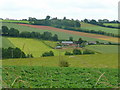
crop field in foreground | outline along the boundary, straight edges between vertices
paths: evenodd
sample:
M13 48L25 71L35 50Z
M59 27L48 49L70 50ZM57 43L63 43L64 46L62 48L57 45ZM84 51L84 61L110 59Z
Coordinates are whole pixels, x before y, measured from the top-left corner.
M87 49L99 52L103 54L116 53L117 55L118 51L118 45L91 45L84 47L87 48Z
M4 66L3 68L2 79L3 87L12 88L118 88L118 70L116 69L107 69L103 68L99 69L93 68L79 68L67 67L63 68L57 67L45 67L33 66L35 67L29 66Z
M91 24L81 22L81 28L84 29L91 30L100 31L98 30L103 31L105 32L108 33L118 34L118 29L111 28L103 27Z
M115 38L111 37L105 36L100 37L99 35L95 36L97 35L93 34L92 35L87 33L85 34L78 32L73 33L72 31L66 30L65 31L65 32L61 32L61 30L63 31L63 29L62 29L56 30L59 28L56 29L55 27L53 30L53 27L50 27L49 29L42 26L42 28L37 28L26 26L24 26L28 24L17 25L19 24L8 23L4 23L2 24L10 28L15 28L19 30L21 32L26 31L31 32L35 31L33 32L37 32L42 33L47 31L52 33L53 34L57 34L59 39L65 40L63 39L67 40L66 39L68 40L70 36L71 38L71 36L75 39L73 40L78 40L80 38L84 39L82 40L93 41L108 42L109 41L114 42L118 42L117 38L114 39L116 40L112 40ZM106 40L102 40L105 38L106 38ZM33 26L35 26L34 24ZM46 27L48 27L47 25ZM110 38L112 39L109 39Z

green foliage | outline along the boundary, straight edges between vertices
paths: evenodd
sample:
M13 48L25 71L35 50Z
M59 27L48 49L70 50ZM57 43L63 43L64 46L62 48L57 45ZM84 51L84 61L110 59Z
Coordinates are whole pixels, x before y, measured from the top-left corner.
M80 50L76 49L74 49L73 52L74 55L81 55L82 53Z
M73 55L73 53L67 51L66 50L65 55Z
M2 26L2 34L8 34L8 27L6 26Z
M73 41L73 37L69 37L69 41Z
M5 58L26 58L26 57L25 53L18 48L14 48L8 47L10 48L2 48L2 56L3 60Z
M52 51L48 52L46 52L42 54L42 57L53 56L54 56L54 52Z
M66 61L64 60L60 60L59 62L59 66L62 67L69 67L70 64Z
M2 83L3 87L8 86L10 87L8 88L94 88L117 88L118 86L118 69L114 69L108 68L110 69L104 68L86 68L68 67L63 68L59 67L49 67L31 66L3 66L2 69L2 81L7 83ZM100 79L98 78L104 73L105 71L105 73ZM12 84L15 79L17 79L14 84ZM97 80L99 82L96 85ZM20 76L22 77L19 77ZM99 79L99 81L98 80Z

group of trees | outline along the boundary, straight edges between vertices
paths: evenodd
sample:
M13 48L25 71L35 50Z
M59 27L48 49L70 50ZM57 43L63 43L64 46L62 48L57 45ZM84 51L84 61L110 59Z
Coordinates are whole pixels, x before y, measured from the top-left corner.
M66 55L76 55L89 54L95 54L95 52L88 50L84 50L82 53L82 51L78 49L75 49L71 52L66 51L65 54Z
M7 26L2 26L2 35L5 36L19 37L32 38L36 38L46 40L58 41L58 35L56 34L54 35L53 36L51 32L45 32L42 34L41 34L37 32L29 32L25 31L23 32L19 32L17 29L11 28L9 30Z
M88 23L101 26L103 27L112 28L120 29L120 27L116 27L108 25L109 26L104 25L104 23L119 23L119 21L113 20L114 21L110 21L107 19L100 20L102 19L100 19L97 21L93 19L91 20L86 19L82 20L82 22Z
M79 20L75 20L71 19L73 20L68 19L67 20L65 16L63 19L58 19L57 17L55 18L51 18L50 16L46 16L46 18L44 19L40 19L40 20L35 18L29 17L29 19L28 19L30 24L37 25L42 25L49 26L53 26L59 28L75 27L73 28L77 27L80 27L81 25Z
M42 54L42 57L53 56L54 56L54 52L52 51L48 51L50 52L46 52Z
M5 58L26 58L27 57L23 51L22 51L18 48L14 48L8 47L10 48L2 48L2 56L3 60Z

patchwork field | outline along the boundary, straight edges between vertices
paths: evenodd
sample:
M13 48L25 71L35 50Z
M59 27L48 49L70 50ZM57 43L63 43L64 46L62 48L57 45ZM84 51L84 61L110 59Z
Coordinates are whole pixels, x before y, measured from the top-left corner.
M44 30L45 29L59 32L63 32L67 33L81 36L85 37L96 38L97 39L105 40L113 42L118 42L118 38L111 37L102 35L91 34L89 33L80 32L72 31L61 29L56 28L47 26L42 26L34 25L22 24L18 24L20 25L29 26L30 27L42 29ZM118 32L117 31L117 33L118 33ZM104 39L104 38L105 38L106 39Z
M31 25L34 26L34 27L32 27L26 26L27 24L17 25L19 24L7 23L3 23L3 25L10 27L8 28L12 28L12 27L17 29L21 32L25 31L34 32L32 31L37 32L38 32L42 33L46 31L52 32L50 33L55 34L57 34L60 40L61 39L64 40L62 39L67 39L72 36L74 39L74 40L78 40L80 37L85 40L89 41L93 41L108 42L109 41L114 42L118 42L117 38L116 38L105 36L98 35L85 33L77 32L73 31L75 32L72 31L60 29L56 28L56 31L54 27L54 30L53 27L49 27L49 30L48 30L48 26L46 26L45 25L43 29L43 26L37 26L39 28L35 28L35 26L36 25ZM106 40L102 40L105 38L106 38ZM113 39L108 39L111 38ZM115 39L117 40L112 40ZM22 25L26 25L24 26ZM46 27L47 27L46 29L45 27Z
M81 28L83 29L92 30L99 31L99 30L109 33L118 34L118 29L110 28L103 27L99 26L86 23L81 22Z

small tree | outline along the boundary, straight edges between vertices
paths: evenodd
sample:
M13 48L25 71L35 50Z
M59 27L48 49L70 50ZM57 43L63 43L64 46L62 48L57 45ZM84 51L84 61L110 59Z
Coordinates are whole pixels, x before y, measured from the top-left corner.
M72 41L73 41L73 37L69 37L69 40Z
M59 66L62 67L69 67L70 64L66 61L62 60L59 62Z

